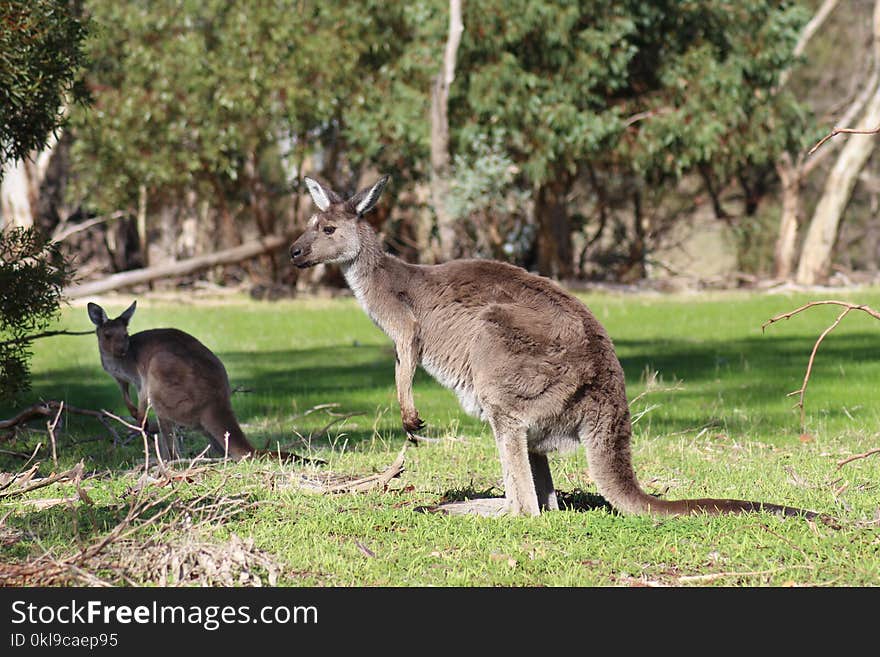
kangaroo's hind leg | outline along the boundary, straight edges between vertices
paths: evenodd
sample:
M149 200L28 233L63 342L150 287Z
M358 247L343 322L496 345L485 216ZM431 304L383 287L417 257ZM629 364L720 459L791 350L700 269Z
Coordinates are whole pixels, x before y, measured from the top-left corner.
M157 420L159 428L158 444L159 456L164 461L180 458L180 450L178 446L178 442L175 436L174 423L167 418L157 416Z
M528 454L531 471L539 506L543 510L558 510L558 504L547 455L530 452Z

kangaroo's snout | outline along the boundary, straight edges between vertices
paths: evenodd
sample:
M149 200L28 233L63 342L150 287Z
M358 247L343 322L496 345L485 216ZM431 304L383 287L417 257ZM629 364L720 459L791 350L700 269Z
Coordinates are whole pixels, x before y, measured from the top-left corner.
M311 252L311 248L307 246L303 246L299 244L299 239L290 246L290 257L294 265L299 268L304 268L308 267L312 264L307 259Z

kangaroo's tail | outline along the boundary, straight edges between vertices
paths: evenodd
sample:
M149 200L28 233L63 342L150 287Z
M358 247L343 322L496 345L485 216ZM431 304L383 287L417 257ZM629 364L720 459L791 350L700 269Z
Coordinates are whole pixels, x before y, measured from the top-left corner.
M219 453L231 459L238 460L249 456L253 458L258 457L274 458L286 462L293 462L324 465L325 461L318 459L305 457L291 452L267 449L256 449L249 443L240 426L231 408L225 409L218 409L214 408L202 417L202 426L213 446Z
M770 512L789 517L801 517L812 520L817 520L832 526L837 525L837 520L831 516L798 508L769 503L731 499L690 499L667 501L648 494L641 488L632 465L630 445L631 427L628 409L617 415L613 414L584 441L591 475L600 493L618 510L624 513L669 516L696 514L723 514L757 512Z

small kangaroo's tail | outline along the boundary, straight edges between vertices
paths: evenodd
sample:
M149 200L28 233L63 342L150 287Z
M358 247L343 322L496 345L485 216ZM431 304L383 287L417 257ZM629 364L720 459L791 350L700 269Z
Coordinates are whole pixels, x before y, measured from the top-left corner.
M279 459L284 462L293 462L322 465L327 463L320 459L310 458L286 451L266 449L255 449L247 440L231 408L222 410L214 409L202 417L202 426L214 448L222 455L234 460L239 460L249 456L253 458L261 457Z
M689 499L668 501L656 498L642 490L631 463L630 439L631 429L628 408L618 416L609 418L605 427L601 426L584 441L586 449L590 473L597 486L599 493L605 497L614 508L624 513L633 514L647 513L652 515L673 516L704 513L711 515L756 512L769 512L788 517L801 517L811 520L817 520L831 526L837 526L837 519L827 515L802 509L769 503L731 499Z

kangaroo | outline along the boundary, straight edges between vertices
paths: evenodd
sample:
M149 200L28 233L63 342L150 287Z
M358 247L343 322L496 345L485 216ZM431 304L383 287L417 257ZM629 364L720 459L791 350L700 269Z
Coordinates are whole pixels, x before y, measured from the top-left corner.
M491 424L501 462L505 498L473 501L466 513L528 515L559 508L547 456L553 451L584 445L590 472L600 494L620 513L665 515L735 513L765 510L785 515L817 514L775 504L727 499L661 500L643 491L631 463L631 421L623 371L608 333L587 307L555 282L501 261L462 259L434 265L412 265L384 252L381 240L363 216L374 208L389 177L385 176L346 200L318 180L304 178L318 212L309 219L305 232L289 247L292 263L300 269L323 263L338 263L351 290L372 321L392 339L396 353L395 380L403 427L411 435L425 426L413 402L412 379L419 364L442 385L453 390L465 411Z
M159 454L164 460L177 455L176 443L173 438L173 425L179 425L200 430L206 435L215 451L236 460L249 456L278 456L287 461L313 461L292 453L255 449L248 443L231 407L231 390L226 369L214 353L190 334L173 328L150 329L129 335L128 325L136 308L136 300L117 318L110 320L102 307L90 302L87 306L89 318L95 324L102 366L118 383L126 406L138 423L143 422L148 403L155 411L160 431ZM129 393L129 384L136 386L139 404L134 404Z

